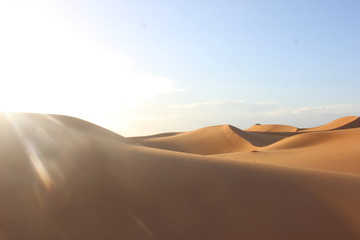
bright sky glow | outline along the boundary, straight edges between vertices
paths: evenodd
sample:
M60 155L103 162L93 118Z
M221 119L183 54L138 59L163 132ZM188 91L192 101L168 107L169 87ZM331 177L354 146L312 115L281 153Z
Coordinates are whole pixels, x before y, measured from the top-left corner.
M0 96L0 111L17 111L66 114L86 118L99 124L106 123L108 116L115 112L125 112L129 109L158 94L175 91L174 80L137 71L133 66L132 60L123 56L114 54L76 32L69 23L47 11L48 1L42 0L30 2L8 1L2 3L1 21L2 25L1 40L1 62L0 85L2 92Z
M360 83L360 4L356 1L303 1L296 3L285 1L184 1L177 2L139 1L25 0L0 0L0 111L18 111L65 114L83 118L116 131L125 136L171 131L189 130L209 125L231 123L243 129L256 122L293 124L300 127L317 125L345 115L360 115L359 93Z

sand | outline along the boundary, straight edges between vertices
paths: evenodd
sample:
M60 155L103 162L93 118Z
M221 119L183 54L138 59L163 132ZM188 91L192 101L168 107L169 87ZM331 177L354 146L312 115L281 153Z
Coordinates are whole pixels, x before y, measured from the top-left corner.
M311 128L306 128L299 131L301 132L305 132L324 131L335 130L340 129L355 128L359 128L360 126L360 118L356 116L350 116L346 117L340 118L328 123L317 127Z
M291 126L287 125L273 124L263 124L265 125L260 124L256 124L251 127L247 129L246 130L246 131L263 132L297 132L298 130L298 128Z
M220 125L218 126L212 126L188 132L178 133L173 133L149 136L128 138L144 146L181 152L200 154L205 155L221 153L238 152L253 150L255 146L265 146L275 142L281 139L281 137L243 131L231 125Z
M360 163L360 128L344 120L343 125L310 132L295 131L293 136L275 135L271 132L243 131L231 125L214 126L183 133L167 133L145 137L125 138L108 130L79 119L56 115L24 114L0 114L0 239L71 239L162 239L167 240L194 239L270 239L360 239Z

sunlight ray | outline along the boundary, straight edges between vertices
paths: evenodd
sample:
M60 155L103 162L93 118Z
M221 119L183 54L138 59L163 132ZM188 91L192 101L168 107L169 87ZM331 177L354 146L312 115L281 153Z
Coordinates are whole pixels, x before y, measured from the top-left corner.
M22 120L12 116L11 113L5 113L5 115L9 123L10 123L23 146L38 177L48 192L52 191L53 185L53 181L49 173L44 164L40 153L32 143L30 139L23 132L20 126L19 125L18 121Z

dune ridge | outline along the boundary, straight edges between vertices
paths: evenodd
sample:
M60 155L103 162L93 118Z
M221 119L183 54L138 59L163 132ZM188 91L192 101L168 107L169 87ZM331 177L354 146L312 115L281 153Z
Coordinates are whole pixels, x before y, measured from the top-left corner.
M267 150L279 150L297 148L316 147L320 145L332 144L334 145L338 144L339 145L353 145L357 146L358 144L356 140L360 135L360 128L348 129L342 129L338 131L309 132L305 134L300 134L289 137L275 143L267 146L262 149Z
M53 114L21 113L0 113L0 121L11 121L15 123L19 124L19 127L23 127L27 125L35 127L40 126L45 129L54 125L59 125L65 129L71 129L96 136L110 139L120 141L128 142L130 140L112 131L92 123L81 119L69 116Z
M321 131L325 131L341 129L354 128L359 128L360 126L360 118L356 116L350 116L346 117L340 118L328 123L317 127L311 128L306 128L304 129L298 131L300 132L306 132Z
M169 150L176 151L199 154L213 154L226 152L241 151L241 149L249 149L254 146L248 141L244 139L239 137L228 125L218 125L220 126L215 126L198 129L193 131L180 133L172 136L160 137L145 137L129 138L145 146ZM242 144L236 144L240 142Z
M279 133L301 133L306 132L325 131L341 129L353 128L357 128L360 127L360 118L356 116L346 116L348 117L343 117L322 125L320 126L309 128L300 128L288 125L274 124L256 124L245 130L248 131L255 132L270 133L274 134Z
M246 131L263 132L274 132L272 133L281 132L285 133L292 132L297 132L299 128L288 125L272 124L263 124L265 125L260 124L256 124L251 127L247 129L246 130Z
M128 138L145 146L175 151L207 155L212 154L231 152L250 151L256 148L256 146L263 146L272 143L281 139L281 137L264 135L260 133L252 133L243 131L231 125L220 125L198 129L193 131L173 134L157 135L142 137L138 137Z
M233 153L216 155L218 157L222 157L237 160L258 162L297 167L330 171L360 174L360 128L353 125L346 125L347 128L330 130L304 132L291 136L285 138L272 144L263 147L259 147L254 150L256 152L237 152Z

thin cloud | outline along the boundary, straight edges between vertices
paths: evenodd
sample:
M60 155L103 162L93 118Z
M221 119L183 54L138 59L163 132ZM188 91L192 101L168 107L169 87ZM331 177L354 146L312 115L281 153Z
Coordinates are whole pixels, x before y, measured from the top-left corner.
M351 112L350 110L354 109L356 107L352 104L337 104L333 105L313 106L307 106L299 108L285 107L266 112L268 116L274 116L287 115L292 114L290 115L311 114L335 114L342 113Z
M299 114L308 112L319 113L332 113L335 111L340 111L347 108L352 106L352 104L337 104L335 105L319 106L307 107L303 107L292 111L293 114Z
M261 105L276 105L279 103L272 101L263 101L261 102L256 102L256 104Z
M243 102L242 100L238 100L224 99L220 99L222 100L206 101L202 102L198 102L187 104L179 105L175 105L172 107L179 108L193 108L205 106L212 105L216 105L233 104L242 104Z

